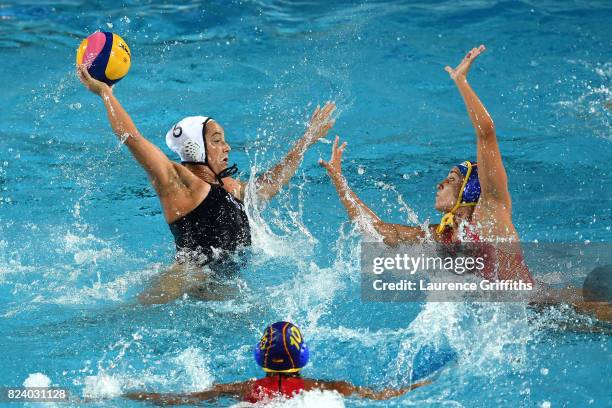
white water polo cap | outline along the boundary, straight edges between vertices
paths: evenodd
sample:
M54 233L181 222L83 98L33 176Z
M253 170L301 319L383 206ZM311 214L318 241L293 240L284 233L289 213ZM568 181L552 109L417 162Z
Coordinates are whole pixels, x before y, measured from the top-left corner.
M206 147L204 137L207 123L213 119L209 117L201 116L191 116L183 119L173 126L166 134L166 142L168 147L179 156L182 163L206 164Z

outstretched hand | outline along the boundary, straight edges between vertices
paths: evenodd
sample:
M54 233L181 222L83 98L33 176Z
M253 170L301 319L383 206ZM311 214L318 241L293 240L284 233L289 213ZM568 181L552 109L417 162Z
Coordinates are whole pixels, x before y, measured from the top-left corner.
M449 66L446 66L445 69L450 75L451 78L455 81L461 78L465 79L466 78L472 63L478 56L486 50L485 45L480 45L479 47L475 48L468 52L460 64L454 69Z
M344 142L338 147L339 137L340 136L336 136L333 145L331 157L328 163L322 159L319 159L319 164L325 168L330 175L342 175L341 163L342 165L342 155L348 143Z
M322 109L318 105L311 117L305 137L307 145L310 146L321 138L325 137L336 121L330 117L336 109L335 103L328 101Z
M105 90L111 90L111 87L107 84L92 77L88 71L85 64L78 64L77 67L77 75L79 79L87 89L96 94L99 95Z

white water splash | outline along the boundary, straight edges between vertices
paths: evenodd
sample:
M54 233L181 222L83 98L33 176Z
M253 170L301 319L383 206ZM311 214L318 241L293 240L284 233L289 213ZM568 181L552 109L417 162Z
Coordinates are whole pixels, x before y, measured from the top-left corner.
M195 392L210 388L213 385L214 377L209 368L210 360L199 348L189 347L180 353L174 360L175 363L184 369L186 376L185 380L188 385L183 391Z
M51 387L51 381L49 377L42 373L38 372L38 373L29 374L25 381L23 383L23 387Z
M95 376L89 376L85 377L84 383L83 396L87 398L99 399L100 398L111 398L120 396L122 393L121 382L119 378L102 373L102 374Z

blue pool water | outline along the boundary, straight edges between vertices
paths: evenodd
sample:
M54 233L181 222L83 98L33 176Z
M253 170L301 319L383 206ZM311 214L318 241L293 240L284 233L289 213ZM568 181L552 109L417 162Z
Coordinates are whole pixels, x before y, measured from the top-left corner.
M144 135L167 152L163 135L181 117L198 114L214 116L224 126L243 179L271 167L300 135L313 106L331 98L339 105L335 132L349 142L344 165L346 177L359 195L384 219L395 222L438 221L433 206L434 187L453 164L475 155L473 132L460 97L442 67L458 63L467 49L482 43L489 48L472 69L470 80L495 120L513 197L515 225L524 241L555 242L612 241L611 150L612 5L608 2L504 1L358 2L214 1L177 4L131 1L117 2L3 2L0 6L1 95L0 122L0 386L20 386L31 374L42 373L56 386L67 387L74 396L94 398L93 407L142 406L117 396L128 390L196 391L218 382L231 382L259 375L250 351L266 324L286 318L301 327L313 356L305 376L344 380L377 388L407 385L414 357L423 344L445 345L457 353L457 360L439 373L433 384L391 401L373 402L314 392L279 406L560 407L610 407L610 336L557 329L554 315L539 315L520 304L368 303L360 301L359 242L324 171L317 164L318 157L329 158L330 144L320 143L311 148L290 186L265 208L248 207L255 233L251 262L239 275L240 293L228 301L204 302L186 298L170 304L145 308L135 304L135 298L173 259L173 241L144 173L111 133L100 102L79 84L73 72L75 49L84 36L99 29L118 32L132 48L132 70L114 90ZM580 283L586 273L555 264L545 281Z

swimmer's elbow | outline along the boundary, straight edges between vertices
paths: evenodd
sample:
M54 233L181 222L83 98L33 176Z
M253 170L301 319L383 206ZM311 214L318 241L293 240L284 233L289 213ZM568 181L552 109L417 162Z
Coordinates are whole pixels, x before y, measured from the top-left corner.
M267 202L268 201L272 199L278 192L278 190L274 191L270 186L262 185L257 187L256 194L257 198L261 201Z
M396 227L392 224L389 224L382 221L378 221L373 223L374 228L382 237L385 244L393 247L398 245L399 241L399 234Z
M493 121L490 117L478 123L476 127L478 137L485 138L496 137L496 129Z
M267 173L263 173L255 182L255 194L258 199L262 201L268 201L274 197L280 190L280 186L275 184Z

